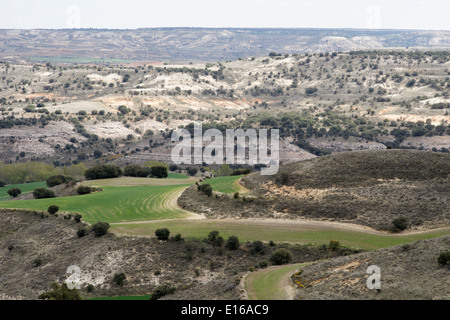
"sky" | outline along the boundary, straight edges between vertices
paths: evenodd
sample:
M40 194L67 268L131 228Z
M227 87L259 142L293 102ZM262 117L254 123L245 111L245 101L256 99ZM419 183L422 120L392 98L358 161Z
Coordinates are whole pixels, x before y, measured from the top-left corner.
M225 27L242 28L246 27L259 28L345 28L450 30L450 1L446 0L191 0L166 0L160 1L148 0L0 0L0 29L69 28L93 28L126 29L161 27Z

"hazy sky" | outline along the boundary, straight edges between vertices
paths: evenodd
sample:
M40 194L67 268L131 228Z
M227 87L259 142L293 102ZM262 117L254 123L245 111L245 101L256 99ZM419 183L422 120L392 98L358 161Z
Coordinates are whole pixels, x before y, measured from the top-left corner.
M0 0L0 28L111 28L130 29L148 27L287 27L310 28L370 28L450 30L450 1L446 0L191 0L164 0L160 1L148 0L6 0Z

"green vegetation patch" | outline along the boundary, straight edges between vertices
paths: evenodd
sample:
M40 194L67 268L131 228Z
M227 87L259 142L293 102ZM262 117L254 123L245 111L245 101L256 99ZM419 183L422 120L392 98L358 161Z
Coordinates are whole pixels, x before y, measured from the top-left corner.
M22 195L26 193L32 192L34 190L38 188L46 188L46 184L45 180L40 182L36 182L20 184L16 184L6 185L5 187L1 187L0 190L0 200L6 199L10 198L10 197L7 192L9 189L14 188L18 188L22 191Z

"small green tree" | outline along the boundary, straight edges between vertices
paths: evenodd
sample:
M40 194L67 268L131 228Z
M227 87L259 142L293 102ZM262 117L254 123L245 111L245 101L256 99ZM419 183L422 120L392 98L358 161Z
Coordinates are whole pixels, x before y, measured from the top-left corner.
M67 285L64 283L61 285L55 282L50 285L51 290L42 294L38 296L38 299L47 300L81 300L81 297L79 291L75 289L68 289Z
M237 236L230 236L228 239L227 243L226 243L225 247L230 250L234 250L238 249L240 245L239 240Z
M209 197L211 197L213 192L212 193L212 188L210 184L205 183L203 184L198 185L197 189L201 192Z
M59 210L59 206L55 205L51 205L50 207L49 205L48 211L47 209L48 213L52 214L56 214Z
M403 230L407 229L408 225L408 221L406 217L400 216L402 217L395 218L392 222L393 225L395 229L399 230Z
M74 221L78 223L80 223L82 218L82 215L77 213L77 214L74 215Z
M42 199L49 198L53 198L56 196L54 192L51 190L43 188L38 188L33 191L33 195L35 199Z
M448 252L441 252L437 260L440 265L446 266L446 265L450 266L450 251L446 251Z
M95 236L98 237L100 237L106 234L110 227L109 223L105 222L98 222L92 226L92 231L93 231Z
M167 295L172 294L176 291L176 289L167 285L164 285L157 287L150 297L150 300L157 300Z
M91 193L92 190L91 187L87 186L79 186L77 189L77 193L80 195L88 194Z
M170 231L166 228L160 228L155 231L155 234L158 240L167 240L169 239Z
M16 198L14 197L18 197L22 192L19 188L12 188L7 191L7 192L10 196Z
M124 286L123 285L126 279L126 275L123 273L116 273L113 278L113 282L120 286Z
M286 264L292 261L292 256L291 252L286 249L282 248L278 249L277 249L271 254L270 259L271 263L275 265L281 265Z

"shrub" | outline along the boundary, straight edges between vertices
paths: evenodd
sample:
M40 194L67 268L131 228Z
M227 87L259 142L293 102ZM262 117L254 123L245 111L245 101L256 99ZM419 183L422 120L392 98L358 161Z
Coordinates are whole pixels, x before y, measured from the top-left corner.
M271 263L275 265L281 265L286 264L292 261L292 256L291 252L286 249L282 248L278 249L277 249L271 254L270 259Z
M117 166L109 164L110 165L102 165L96 166L85 171L85 178L89 180L101 179L114 178L118 177L122 175L122 170Z
M110 227L109 223L105 222L98 222L92 226L92 229L96 237L100 237L106 234L108 230Z
M90 284L88 284L86 288L87 292L89 293L93 292L95 288L94 285Z
M151 168L146 167L142 167L136 164L132 164L125 167L123 173L124 176L139 177L148 177L151 173Z
M169 166L169 170L172 171L176 171L180 168L175 164L172 164Z
M166 228L160 228L155 231L155 234L158 240L167 240L169 239L170 231Z
M86 229L84 228L80 228L79 230L78 228L76 235L80 238L85 236L86 234Z
M177 242L182 240L182 238L181 234L177 233L179 234L176 234L174 238L176 240L174 241L178 241Z
M75 289L68 289L67 285L64 283L61 285L55 282L50 285L51 289L51 291L46 292L38 296L38 299L47 300L81 300L81 297L79 291Z
M263 269L267 267L268 265L267 261L261 261L258 266L259 266L259 268Z
M172 294L177 290L173 287L171 287L166 285L162 285L162 286L157 287L150 297L150 300L156 300L160 299L160 298L170 294Z
M233 199L238 199L239 197L239 192L235 192L233 197L235 198Z
M392 222L392 226L393 225L395 229L399 230L403 230L407 229L408 225L408 221L407 218L402 216L402 217L395 218Z
M48 188L55 186L68 182L70 180L72 180L62 175L56 175L49 177L46 181L47 187L50 187Z
M198 185L197 188L198 190L209 197L213 196L212 195L212 188L210 184L205 183L205 184Z
M3 181L0 181L0 188L7 186L5 185L7 184Z
M253 254L257 253L262 254L264 254L264 244L260 241L254 241L252 244L250 251Z
M51 190L44 188L38 188L33 191L33 195L35 199L42 199L49 198L53 198L55 197L55 193Z
M227 243L226 243L225 247L230 250L234 250L238 249L240 245L239 240L237 236L230 236L228 239Z
M49 212L51 214L56 214L59 210L59 206L55 205L51 205L50 207L49 205L47 212Z
M450 251L446 251L448 252L441 252L437 260L439 264L444 266L446 265L450 265Z
M190 176L195 176L197 174L198 170L199 169L193 168L189 168L188 167L187 172Z
M19 188L12 188L7 191L7 192L10 196L15 198L15 197L19 196L22 192Z
M285 173L281 173L280 178L280 182L282 185L286 185L289 181L289 176L288 174L284 172Z
M340 246L340 242L335 240L331 240L329 244L329 248L333 251L334 251L338 250Z
M91 187L87 186L79 186L77 189L77 193L80 195L88 194L91 193L92 190Z
M217 247L221 247L222 246L224 241L223 237L219 236L219 231L213 230L215 231L212 231L208 234L207 239L210 244Z
M126 279L126 275L123 273L116 273L113 278L113 282L117 284L118 285L123 286L124 282Z
M82 215L77 213L77 214L74 215L74 221L78 223L80 223L82 218Z
M168 172L167 167L163 166L154 166L150 168L150 176L156 178L167 178L168 176Z
M33 262L33 266L36 267L38 267L42 265L42 260L40 258L36 258Z

